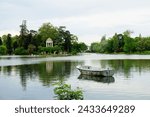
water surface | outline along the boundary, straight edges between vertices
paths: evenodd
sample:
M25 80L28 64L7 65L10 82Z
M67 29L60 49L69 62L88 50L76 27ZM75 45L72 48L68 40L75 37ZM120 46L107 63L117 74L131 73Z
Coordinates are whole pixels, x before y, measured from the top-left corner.
M78 87L82 88L84 94L84 98L89 100L112 99L112 100L117 99L138 99L142 100L145 99L150 99L150 55L116 55L94 54L82 54L77 56L59 57L49 57L27 56L1 56L0 59L0 99L54 99L54 94L53 90L55 86L53 84L57 82L67 83L72 85L72 89ZM76 68L77 65L91 65L97 67L106 68L111 68L115 70L115 75L111 78L106 78L102 77L98 78L97 77L81 76L79 71Z

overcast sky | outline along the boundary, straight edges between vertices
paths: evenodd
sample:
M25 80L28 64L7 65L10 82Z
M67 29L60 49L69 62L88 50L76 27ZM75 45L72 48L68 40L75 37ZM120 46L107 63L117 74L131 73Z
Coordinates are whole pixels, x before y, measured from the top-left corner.
M19 26L23 19L27 20L27 27L30 31L30 29L37 30L44 22L49 22L56 26L66 26L68 30L72 33L78 36L79 40L85 42L89 44L94 41L100 41L101 36L105 35L108 37L112 36L115 32L120 33L128 29L134 31L134 35L138 36L140 33L144 36L150 36L150 0L0 0L0 35L9 33L14 34L18 34L20 29Z

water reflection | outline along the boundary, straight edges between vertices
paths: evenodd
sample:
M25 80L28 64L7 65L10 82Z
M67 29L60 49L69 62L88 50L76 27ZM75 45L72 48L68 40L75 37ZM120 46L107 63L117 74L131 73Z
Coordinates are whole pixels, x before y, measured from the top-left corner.
M110 77L96 76L82 75L81 74L78 78L78 79L83 80L92 80L97 82L108 83L109 84L110 83L114 83L115 81L114 77Z
M83 64L83 62L78 63L80 62L64 61L47 61L42 63L36 64L23 65L11 66L6 66L0 67L0 71L2 75L2 73L7 77L11 77L12 75L13 74L20 77L20 83L25 91L27 85L27 81L32 80L37 80L37 79L41 82L43 86L49 86L56 81L63 82L73 73L71 72L76 72L73 74L78 74L76 70L76 66L79 64ZM94 61L90 63L91 65L100 63L100 66L103 68L109 68L107 67L114 69L116 73L114 74L125 74L123 75L127 78L135 71L139 73L146 71L150 71L150 60L102 60L98 61ZM111 83L115 82L115 79L113 77L111 78L98 77L82 76L81 75L77 78L79 79L89 80L93 80L98 82L107 83Z
M150 60L101 60L100 63L102 67L103 68L105 68L109 67L114 69L116 73L120 73L124 74L124 75L127 79L133 72L137 72L137 73L141 74L141 72L143 72L150 71Z
M135 99L150 99L149 87L150 81L149 77L150 75L150 60L124 60L126 59L120 60L103 60L97 58L95 59L91 59L87 57L82 57L82 60L76 60L78 57L73 57L69 58L60 60L61 58L54 60L53 56L51 60L51 58L46 59L46 61L42 60L37 61L37 59L26 58L17 58L9 59L7 62L3 59L0 60L0 64L8 62L9 65L5 64L0 67L0 99L39 99L53 99L53 84L56 82L65 82L70 84L74 87L81 87L85 92L85 99L95 99L96 96L98 100L99 99L120 99ZM115 74L114 77L101 77L79 76L80 72L75 67L79 65L89 65L97 67L106 68L111 68L115 70ZM110 83L113 85L106 85L106 83Z
M52 72L53 68L53 62L51 60L50 62L46 62L46 70L48 73Z
M20 79L20 82L24 90L26 89L27 85L27 81L32 80L37 80L37 79L45 86L50 86L53 82L58 81L62 82L63 80L64 82L66 74L70 74L71 70L71 62L57 62L49 61L51 62L46 62L38 64L23 65L15 66L9 66L1 67L0 70L4 75L8 77L9 76L10 78L13 72L16 76L18 75Z
M11 75L12 67L10 66L6 66L8 67L1 67L1 71L4 71L2 72L10 76Z

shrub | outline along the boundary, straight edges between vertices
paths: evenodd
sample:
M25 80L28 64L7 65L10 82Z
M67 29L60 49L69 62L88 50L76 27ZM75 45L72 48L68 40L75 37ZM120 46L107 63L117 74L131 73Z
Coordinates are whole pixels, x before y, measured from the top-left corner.
M1 45L0 48L0 55L5 55L7 50L5 46Z
M19 48L16 48L14 52L15 55L27 55L28 53L29 52L22 47Z
M29 54L33 54L34 50L35 51L36 48L37 47L31 44L29 44L28 48L28 52Z
M81 89L77 88L76 90L72 90L71 87L71 85L65 84L60 84L59 86L54 89L54 93L56 94L56 98L59 100L83 100L83 94Z
M77 55L77 50L76 52L75 50L71 52L71 55Z

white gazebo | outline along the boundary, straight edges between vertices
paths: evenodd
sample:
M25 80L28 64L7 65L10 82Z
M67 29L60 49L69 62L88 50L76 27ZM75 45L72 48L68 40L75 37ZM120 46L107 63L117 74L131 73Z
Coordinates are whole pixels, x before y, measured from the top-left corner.
M53 47L53 42L51 38L48 38L46 41L46 47Z

